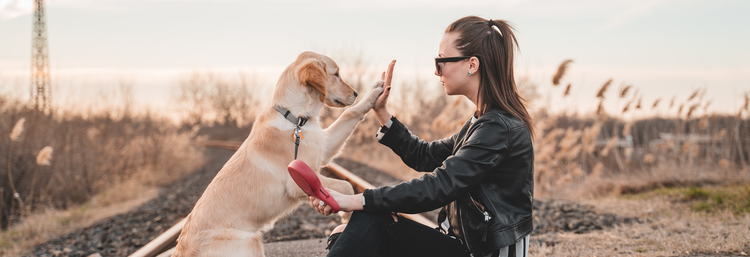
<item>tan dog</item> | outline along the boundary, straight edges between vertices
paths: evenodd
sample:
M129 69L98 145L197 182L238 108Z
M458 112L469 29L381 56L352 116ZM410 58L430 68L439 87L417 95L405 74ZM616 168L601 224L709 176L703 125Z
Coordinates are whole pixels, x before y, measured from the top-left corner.
M339 77L339 68L331 58L312 52L304 52L282 74L275 89L272 104L257 119L249 136L211 182L189 215L180 235L174 256L264 256L262 244L261 231L270 229L276 220L292 211L303 202L308 202L308 197L295 183L287 171L287 166L294 158L295 146L293 136L295 125L281 114L274 106L282 107L289 111L295 121L298 117L309 117L309 121L301 128L303 138L300 142L298 158L319 173L319 168L326 165L337 155L357 124L371 108L382 90L383 81L376 82L361 102L346 110L328 129L321 129L318 117L323 105L342 107L354 104L357 93ZM346 181L319 176L324 187L346 194L354 194L352 186Z

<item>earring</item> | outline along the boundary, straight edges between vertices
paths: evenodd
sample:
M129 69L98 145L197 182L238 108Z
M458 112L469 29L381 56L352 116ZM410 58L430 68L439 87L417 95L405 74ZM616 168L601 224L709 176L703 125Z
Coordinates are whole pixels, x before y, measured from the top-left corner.
M471 74L473 73L469 72L469 76L473 75Z

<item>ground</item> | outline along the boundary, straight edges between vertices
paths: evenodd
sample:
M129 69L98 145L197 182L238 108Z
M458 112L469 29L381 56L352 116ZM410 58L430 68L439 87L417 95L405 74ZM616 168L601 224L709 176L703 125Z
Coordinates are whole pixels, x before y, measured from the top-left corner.
M641 256L746 256L750 251L750 214L735 214L730 210L716 210L708 212L697 210L695 201L689 201L680 196L653 194L647 194L643 196L623 196L581 201L585 203L594 206L598 212L614 213L620 216L635 217L645 222L628 224L604 230L599 230L584 234L576 234L568 232L535 236L531 239L542 243L530 248L530 256L613 256L618 255Z

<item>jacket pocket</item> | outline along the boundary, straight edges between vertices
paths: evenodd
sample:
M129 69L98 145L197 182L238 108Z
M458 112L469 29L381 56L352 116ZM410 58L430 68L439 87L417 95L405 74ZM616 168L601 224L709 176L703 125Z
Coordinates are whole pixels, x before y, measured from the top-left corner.
M491 214L489 212L485 206L476 200L469 193L469 197L474 207L472 212L478 212L480 215L471 215L478 218L482 225L481 232L481 241L485 243L487 239L488 229L490 225L489 223L492 218Z

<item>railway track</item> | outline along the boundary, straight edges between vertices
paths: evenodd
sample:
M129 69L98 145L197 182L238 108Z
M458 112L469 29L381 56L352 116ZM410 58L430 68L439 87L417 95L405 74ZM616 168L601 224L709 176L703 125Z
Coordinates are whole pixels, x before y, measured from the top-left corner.
M130 255L132 257L162 257L171 256L177 239L186 220L184 217L163 233ZM335 178L346 180L350 182L354 188L356 192L360 193L369 188L375 188L372 184L356 175L338 164L332 163L327 168ZM204 146L232 150L237 150L243 142L207 140L198 143ZM421 215L406 214L402 214L403 216L431 227L438 227L435 223Z

